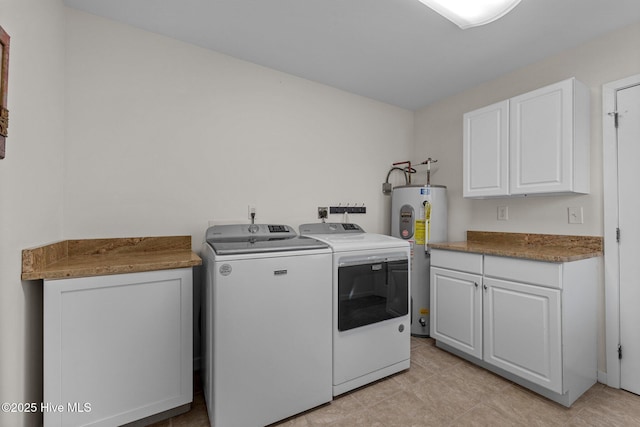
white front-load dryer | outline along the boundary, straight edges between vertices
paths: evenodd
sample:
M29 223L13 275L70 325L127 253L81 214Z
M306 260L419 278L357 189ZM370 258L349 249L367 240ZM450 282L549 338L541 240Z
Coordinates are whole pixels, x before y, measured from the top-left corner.
M336 396L408 368L410 364L410 258L409 243L390 236L364 232L357 224L330 223L302 224L299 230L301 235L312 237L328 244L333 252L333 395Z

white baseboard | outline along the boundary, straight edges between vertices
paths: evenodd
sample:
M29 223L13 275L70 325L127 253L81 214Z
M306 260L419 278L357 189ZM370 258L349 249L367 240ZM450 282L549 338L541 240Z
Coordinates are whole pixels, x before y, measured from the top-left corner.
M607 374L606 372L598 371L597 374L597 381L600 383L607 385Z

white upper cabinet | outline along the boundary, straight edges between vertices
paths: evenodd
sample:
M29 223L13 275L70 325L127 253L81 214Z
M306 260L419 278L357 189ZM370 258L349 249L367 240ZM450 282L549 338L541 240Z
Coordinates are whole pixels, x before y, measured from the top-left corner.
M463 193L464 197L476 197L503 196L509 194L509 146L508 142L509 126L509 101L505 100L474 111L464 115L464 146L463 150L464 186Z
M585 85L572 78L468 113L464 115L464 197L494 197L512 195L589 193L589 92Z
M588 89L581 83L572 78L510 99L510 194L566 193L589 193L589 100Z

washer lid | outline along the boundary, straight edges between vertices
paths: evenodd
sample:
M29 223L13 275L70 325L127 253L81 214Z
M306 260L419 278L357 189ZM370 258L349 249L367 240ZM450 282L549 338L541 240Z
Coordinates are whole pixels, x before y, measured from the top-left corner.
M286 225L244 224L235 224L233 225L223 225L210 227L206 233L206 240L218 255L290 251L320 249L328 248L327 244L312 238L298 236L292 228Z

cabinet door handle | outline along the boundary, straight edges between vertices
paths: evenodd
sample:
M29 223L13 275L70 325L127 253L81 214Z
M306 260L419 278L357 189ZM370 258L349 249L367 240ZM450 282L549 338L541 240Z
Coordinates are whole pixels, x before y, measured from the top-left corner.
M479 284L476 282L474 282L475 287L478 288Z
M487 290L488 289L486 285L487 284L483 285L484 290Z

